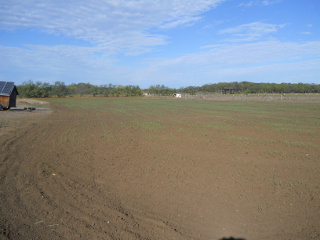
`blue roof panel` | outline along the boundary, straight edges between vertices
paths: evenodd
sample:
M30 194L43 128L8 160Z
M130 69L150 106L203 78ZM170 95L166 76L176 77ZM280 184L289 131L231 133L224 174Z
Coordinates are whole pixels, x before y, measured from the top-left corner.
M14 82L4 82L0 81L0 95L10 95L14 88Z
M1 82L0 80L0 93L1 93L3 88L4 88L6 82Z

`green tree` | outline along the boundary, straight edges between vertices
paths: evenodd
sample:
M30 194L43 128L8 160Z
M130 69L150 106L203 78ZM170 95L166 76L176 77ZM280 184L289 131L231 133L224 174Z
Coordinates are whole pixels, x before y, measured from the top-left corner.
M53 86L52 89L53 94L59 97L59 98L64 97L66 97L68 94L68 89L64 82L58 81L56 81Z
M157 85L153 86L151 86L148 88L148 92L151 94L160 95L166 96L164 95L169 95L173 94L175 90L171 89L170 88L163 85Z

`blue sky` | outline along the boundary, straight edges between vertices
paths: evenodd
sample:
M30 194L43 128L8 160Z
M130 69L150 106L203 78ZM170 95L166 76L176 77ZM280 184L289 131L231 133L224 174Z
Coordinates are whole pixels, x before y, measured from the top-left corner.
M190 86L200 86L211 83L239 81L264 82L311 83L320 84L320 0L67 0L0 0L0 81L13 81L18 85L28 80L47 82L63 81L67 84L82 82L98 85L105 84L138 85L143 88L159 84L175 88Z

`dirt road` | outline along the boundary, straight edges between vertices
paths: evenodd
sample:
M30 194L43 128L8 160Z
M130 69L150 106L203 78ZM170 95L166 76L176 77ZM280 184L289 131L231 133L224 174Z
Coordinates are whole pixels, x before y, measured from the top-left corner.
M245 122L237 115L237 121L230 119L230 124L241 124L241 128L210 128L211 132L198 130L205 125L197 126L197 122L208 123L219 120L217 116L199 115L195 116L191 114L171 116L156 114L119 114L112 110L113 103L108 103L109 108L88 110L68 107L59 103L51 103L52 114L18 117L19 125L9 131L0 136L0 239L200 239L242 238L247 240L288 239L320 239L320 203L319 148L311 145L307 147L283 142L286 134L295 142L299 136L316 145L319 139L317 135L286 132L280 135L262 128L259 121ZM155 123L166 122L165 131ZM144 123L153 121L152 128ZM269 146L282 148L271 151ZM187 128L186 122L196 124ZM263 142L249 140L262 138ZM145 124L141 130L141 121Z

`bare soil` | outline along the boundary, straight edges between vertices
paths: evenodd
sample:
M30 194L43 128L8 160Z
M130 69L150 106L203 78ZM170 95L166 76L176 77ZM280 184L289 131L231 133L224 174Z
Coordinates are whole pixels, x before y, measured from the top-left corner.
M42 115L51 113L52 112L49 107L49 103L48 102L32 99L19 98L17 101L17 107L13 107L7 110L0 111L0 136L12 131L22 126L34 123L34 121L38 121L38 116L42 116Z
M299 239L303 240L320 239L320 164L319 135L304 133L287 132L277 134L256 121L251 121L241 115L232 116L229 123L235 124L235 119L239 127L227 130L230 138L226 138L226 130L218 127L202 134L193 131L197 124L210 123L221 116L196 115L192 114L170 116L147 113L141 116L117 114L113 111L70 108L53 102L50 107L53 112L49 115L48 105L43 105L46 110L26 112L22 111L0 112L0 122L4 123L0 131L0 239L191 239L238 239L255 240L280 239L284 240ZM163 121L167 123L166 131L142 130L126 123L140 118L150 121ZM194 127L186 128L185 121L194 122ZM284 139L289 138L293 141L284 145ZM301 143L306 142L311 144L306 146Z

